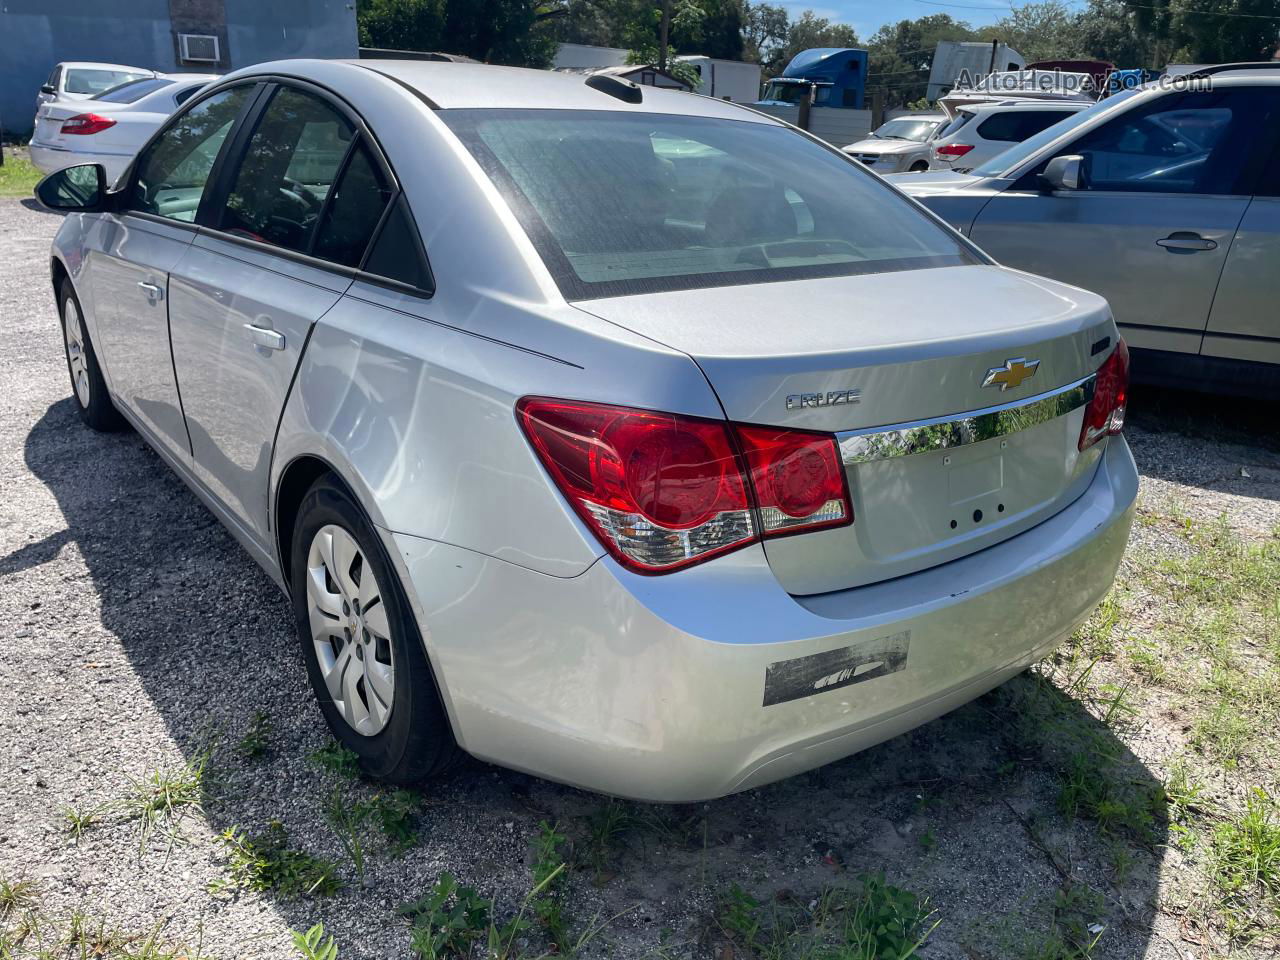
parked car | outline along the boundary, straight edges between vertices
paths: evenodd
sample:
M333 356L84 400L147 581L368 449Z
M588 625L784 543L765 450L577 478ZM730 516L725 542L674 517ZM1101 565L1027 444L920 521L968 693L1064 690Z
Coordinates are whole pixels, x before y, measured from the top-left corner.
M612 79L456 63L296 60L240 70L198 94L152 138L113 192L96 164L65 169L38 186L44 204L69 212L54 242L51 265L76 408L92 428L134 425L291 597L308 674L329 725L370 774L397 783L437 775L460 748L487 760L612 794L663 801L707 798L773 781L882 741L970 700L1027 667L1070 633L1109 589L1130 529L1138 475L1123 436L1127 353L1101 297L1001 267L858 163L751 109ZM227 645L248 658L261 637L227 637Z
M939 130L929 145L931 170L950 170L966 172L1042 130L1094 105L1092 101L1042 101L1021 99L991 103L974 103L959 108L947 124Z
M945 114L916 114L889 119L866 138L843 147L843 151L878 172L922 172L929 169L930 153L929 141L947 120Z
M42 104L58 100L69 101L89 99L122 84L158 75L156 71L149 69L117 64L89 62L62 62L55 65L46 82L41 87L37 95L36 106L37 112Z
M127 82L89 100L75 101L55 101L41 105L37 112L34 132L29 146L31 161L42 172L49 173L72 165L90 162L102 164L109 182L113 183L125 169L137 151L170 115L217 75L183 74L143 78Z
M947 219L1001 263L1091 289L1109 299L1124 337L1139 351L1136 370L1145 379L1186 388L1267 396L1280 380L1280 270L1280 67L1268 63L1207 70L1211 89L1152 87L1122 92L1042 132L961 176L935 173L895 179L896 185Z

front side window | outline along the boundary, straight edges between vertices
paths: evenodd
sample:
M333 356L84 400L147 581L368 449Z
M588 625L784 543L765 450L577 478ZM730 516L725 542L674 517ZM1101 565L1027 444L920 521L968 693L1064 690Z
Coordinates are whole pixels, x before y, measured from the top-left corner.
M309 93L284 86L276 92L254 130L238 170L234 174L219 226L233 234L300 252L308 253L327 199L356 133L351 123L325 100Z
M148 77L149 73L105 69L73 68L68 70L65 83L65 92L75 94L94 96L103 93L120 85Z
M1088 168L1087 189L1100 191L1225 194L1248 193L1260 134L1272 127L1280 105L1267 89L1235 87L1211 91L1184 92L1165 95L1138 109L1131 110L1085 134L1058 152L1083 156Z
M130 209L185 222L193 222L213 165L234 121L255 87L246 85L222 91L202 101L176 119L140 157L137 163L137 174L131 188Z
M981 262L957 239L851 160L783 127L772 124L660 114L628 114L612 111L504 110L453 110L440 113L501 190L569 300L601 296Z

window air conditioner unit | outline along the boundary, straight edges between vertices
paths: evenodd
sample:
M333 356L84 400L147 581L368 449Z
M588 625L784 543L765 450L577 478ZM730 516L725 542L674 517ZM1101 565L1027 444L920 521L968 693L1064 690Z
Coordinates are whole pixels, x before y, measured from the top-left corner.
M217 63L221 60L220 54L219 37L210 35L179 34L181 59L186 62Z

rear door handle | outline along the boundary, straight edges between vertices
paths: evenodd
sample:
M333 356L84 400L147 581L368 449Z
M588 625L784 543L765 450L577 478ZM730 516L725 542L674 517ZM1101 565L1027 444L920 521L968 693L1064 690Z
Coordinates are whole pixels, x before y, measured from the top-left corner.
M1157 240L1156 244L1165 248L1173 250L1204 251L1214 250L1218 245L1215 240L1205 238L1193 232L1186 232L1178 231L1165 238Z
M153 303L163 300L164 296L164 292L163 288L156 284L148 281L140 281L137 285L145 294L148 300Z
M249 338L254 344L273 350L283 350L286 342L284 334L267 327L263 327L250 323L246 323L243 328L248 332Z

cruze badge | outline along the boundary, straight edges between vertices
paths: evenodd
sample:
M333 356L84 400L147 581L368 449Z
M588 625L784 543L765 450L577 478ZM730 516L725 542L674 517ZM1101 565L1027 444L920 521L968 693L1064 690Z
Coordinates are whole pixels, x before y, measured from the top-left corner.
M1024 358L1007 359L1003 366L989 369L982 383L982 387L989 387L998 386L1002 392L1010 388L1016 388L1026 380L1034 376L1039 365L1039 360L1028 360Z
M823 393L803 393L786 396L786 409L790 410L808 408L816 408L847 404L860 403L860 389L830 391Z

